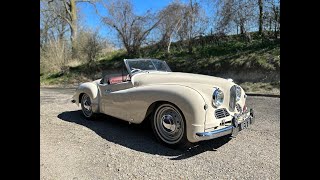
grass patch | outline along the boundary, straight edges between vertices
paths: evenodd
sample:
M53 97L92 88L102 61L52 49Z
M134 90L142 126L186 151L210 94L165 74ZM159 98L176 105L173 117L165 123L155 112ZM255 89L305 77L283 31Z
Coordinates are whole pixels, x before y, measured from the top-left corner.
M238 84L243 88L245 92L250 93L261 93L276 94L280 94L280 82L276 82L264 83L260 82L256 83L249 82L246 82Z
M278 74L280 70L280 44L279 40L270 40L266 38L262 38L253 33L251 42L247 42L237 35L228 36L227 40L222 40L216 43L211 43L194 45L193 49L193 53L189 53L187 48L180 42L172 43L171 54L166 53L166 48L155 45L142 48L139 56L145 58L155 58L165 60L173 71L185 72L212 75L231 72L250 72L255 71L261 74L255 79L251 79L249 83L247 80L241 80L241 77L245 78L245 74L239 75L239 81L246 91L251 92L278 92L280 88L280 81L275 83L273 78L270 82L266 82L265 77L260 75L271 74ZM40 73L40 85L76 84L83 82L99 78L100 73L104 70L112 69L116 69L120 67L124 58L137 58L139 57L128 57L124 50L118 50L102 55L93 63L80 63L74 62L70 63L68 72L63 73L59 72L49 73Z

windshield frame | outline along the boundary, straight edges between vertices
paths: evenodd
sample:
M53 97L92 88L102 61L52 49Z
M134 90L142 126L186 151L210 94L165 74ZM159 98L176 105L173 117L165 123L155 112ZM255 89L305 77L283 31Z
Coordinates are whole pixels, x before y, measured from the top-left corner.
M133 75L141 72L156 71L160 71L162 70L145 70L139 71L135 73L131 73L130 67L128 63L130 61L141 61L150 60L155 67L153 60L154 61L159 61L163 62L166 67L166 69L170 70L169 71L161 71L163 72L172 72L172 71L166 62L166 61L161 60L157 59L124 59L124 62L127 70L130 75L131 78L132 76Z

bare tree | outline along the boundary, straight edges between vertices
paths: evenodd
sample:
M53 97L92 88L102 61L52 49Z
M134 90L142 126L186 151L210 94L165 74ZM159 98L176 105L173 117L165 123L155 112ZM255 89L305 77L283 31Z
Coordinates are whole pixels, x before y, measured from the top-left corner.
M118 35L127 51L128 55L137 55L141 46L146 39L150 32L158 25L162 18L163 17L157 17L149 11L148 11L142 15L136 15L133 10L133 6L131 2L127 0L120 0L116 1L111 1L107 6L104 2L104 6L107 11L108 15L103 17L102 16L102 21L108 26L115 30L118 34Z
M278 0L265 0L265 12L263 18L265 19L266 23L264 26L267 28L268 28L269 32L273 31L273 35L276 39L277 38L280 30L280 1Z
M220 7L218 9L217 14L219 18L218 21L217 28L219 32L224 31L229 28L232 23L235 23L237 28L239 27L240 29L240 34L246 34L247 30L247 26L249 22L255 20L256 5L254 4L256 4L255 0L220 0L220 2L218 3Z
M78 19L77 18L77 8L76 4L79 3L83 2L94 3L94 1L92 0L42 0L42 2L47 3L47 9L46 9L42 11L48 11L52 12L52 17L53 15L55 19L58 18L64 21L64 24L59 24L66 26L66 24L68 24L70 31L70 37L72 50L72 54L74 57L76 53L75 46L77 35L78 28L77 23Z
M263 29L263 0L258 0L259 12L259 33L261 36Z
M188 48L188 52L192 54L193 48L193 41L195 38L203 35L207 27L208 20L206 16L205 15L205 11L203 11L198 3L191 0L190 0L188 4L185 6L185 10L183 16L182 27L179 29L178 34L179 38L180 36L180 40L184 40L186 43Z
M163 18L158 27L159 30L161 34L160 44L164 44L167 48L167 53L170 53L170 49L172 41L174 34L178 32L180 30L184 16L184 10L186 7L182 4L178 2L173 2L166 7L162 10L161 10L160 14Z
M277 38L280 30L280 0L278 2L276 1L271 1L273 15L274 27L274 37Z
M42 64L46 63L46 64L51 66L42 66L47 69L56 70L60 69L61 71L66 64L69 57L68 49L68 45L65 41L65 34L68 29L66 22L61 19L54 14L50 9L47 1L40 1L40 52L41 56L40 57ZM65 11L56 4L52 4L49 6L55 6L56 10L62 14Z
M91 30L82 32L81 33L83 41L81 42L82 46L81 45L81 50L86 56L87 61L90 63L94 62L94 60L96 60L97 55L101 52L103 48L105 43L102 37L99 35L97 29L96 31L92 31Z
M46 2L42 1L40 1L40 46L42 47L49 42L50 39L54 39L57 40L58 38L62 39L66 30L65 23L60 19L54 15L52 11L49 10L48 5ZM58 10L61 11L61 9Z
M56 39L58 40L53 39L49 39L47 43L44 47L40 49L40 64L42 68L42 72L46 72L63 71L67 70L66 67L66 63L67 63L66 59L69 58L69 54L66 50L66 46L67 46L64 40Z
M216 31L219 32L226 32L230 25L230 21L231 23L233 20L233 1L231 0L225 0L227 1L222 0L218 0L216 4L216 10L217 8L216 15ZM237 27L237 32L238 30L238 25Z

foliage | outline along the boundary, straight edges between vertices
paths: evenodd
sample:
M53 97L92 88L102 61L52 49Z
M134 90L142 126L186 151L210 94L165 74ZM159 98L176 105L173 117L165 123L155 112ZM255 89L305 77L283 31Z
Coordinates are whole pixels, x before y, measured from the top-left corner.
M158 25L162 18L155 18L155 14L154 14L149 11L142 15L138 15L134 12L132 3L127 0L117 0L115 1L111 1L109 4L105 5L105 10L108 14L102 18L103 23L112 28L117 32L118 36L122 43L122 44L126 49L129 55L137 55L141 46L144 42L152 30Z
M243 80L254 81L264 81L263 74L269 74L278 73L280 70L280 45L279 41L270 40L266 40L258 36L252 34L253 39L251 43L239 40L239 36L230 36L228 41L225 41L214 44L195 44L194 50L193 54L189 54L187 48L181 48L178 43L173 43L171 54L166 53L166 49L165 47L158 49L152 46L142 48L141 52L143 58L157 58L162 60L166 60L172 70L175 71L215 75L225 74L229 72L237 72L242 73L239 81ZM117 50L109 53L92 63L93 64L85 63L74 67L70 67L69 74L76 74L93 79L98 78L103 69L117 69L124 58L138 58L136 57L129 57L125 50ZM258 72L257 78L246 77L245 72L251 72L253 71ZM62 76L50 79L47 75L45 79L49 80L53 83L55 78L59 83L58 79L66 78L66 74ZM276 81L279 77L271 78L272 81ZM75 77L69 75L68 77Z
M159 11L150 10L140 13L135 12L135 8L130 0L108 0L100 1L90 0L86 1L74 0L40 0L40 76L41 84L75 83L99 78L99 73L104 69L110 69L119 68L120 62L125 58L155 58L166 60L173 71L178 71L214 75L239 77L239 82L249 81L253 83L260 81L264 83L276 82L279 78L280 64L280 0L228 0L206 1L212 7L216 7L216 13L206 15L204 9L204 1L195 0L183 1L174 1ZM103 24L118 35L118 39L124 49L116 50L107 39L100 38L99 31L92 31L78 24L83 16L78 16L80 9L76 5L83 2L93 5ZM98 2L103 2L104 7L97 8ZM209 26L211 26L211 32L208 34ZM251 71L257 75L252 77ZM96 24L95 29L100 25ZM258 29L258 32L251 32ZM104 11L102 16L100 11Z
M84 31L80 32L80 35L77 42L77 47L81 54L78 57L90 63L94 62L99 53L101 53L101 52L104 47L105 42L98 33L98 31L92 31L88 30L90 31Z

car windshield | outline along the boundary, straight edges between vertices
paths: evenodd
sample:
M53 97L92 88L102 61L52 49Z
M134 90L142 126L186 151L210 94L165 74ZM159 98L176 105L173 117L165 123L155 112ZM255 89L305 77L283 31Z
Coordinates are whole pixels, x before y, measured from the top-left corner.
M137 72L146 71L167 71L171 72L171 70L168 66L165 61L163 61L155 59L129 59L131 60L127 60L127 64L129 69L132 74Z

